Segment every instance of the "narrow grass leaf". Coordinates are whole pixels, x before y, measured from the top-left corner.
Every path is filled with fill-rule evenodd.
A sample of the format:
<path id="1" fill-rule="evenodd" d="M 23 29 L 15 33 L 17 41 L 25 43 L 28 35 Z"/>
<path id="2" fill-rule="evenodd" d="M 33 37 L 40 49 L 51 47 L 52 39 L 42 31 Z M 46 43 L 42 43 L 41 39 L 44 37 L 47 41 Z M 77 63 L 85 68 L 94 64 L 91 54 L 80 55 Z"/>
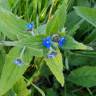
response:
<path id="1" fill-rule="evenodd" d="M 92 24 L 95 28 L 96 26 L 96 8 L 92 8 L 84 7 L 74 7 L 75 10 L 77 14 L 85 20 Z"/>
<path id="2" fill-rule="evenodd" d="M 61 30 L 64 26 L 64 24 L 66 20 L 66 14 L 67 4 L 67 0 L 63 0 L 62 4 L 61 4 L 55 13 L 55 15 L 48 21 L 46 30 L 48 34 L 56 33 Z"/>

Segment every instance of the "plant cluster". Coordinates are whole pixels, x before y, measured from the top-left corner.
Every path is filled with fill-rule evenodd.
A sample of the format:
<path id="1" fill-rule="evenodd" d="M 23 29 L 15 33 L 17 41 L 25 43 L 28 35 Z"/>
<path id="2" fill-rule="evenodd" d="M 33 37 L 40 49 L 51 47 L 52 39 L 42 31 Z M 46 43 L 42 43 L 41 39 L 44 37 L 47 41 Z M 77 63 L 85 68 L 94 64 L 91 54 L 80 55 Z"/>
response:
<path id="1" fill-rule="evenodd" d="M 96 0 L 0 0 L 0 96 L 96 96 Z"/>

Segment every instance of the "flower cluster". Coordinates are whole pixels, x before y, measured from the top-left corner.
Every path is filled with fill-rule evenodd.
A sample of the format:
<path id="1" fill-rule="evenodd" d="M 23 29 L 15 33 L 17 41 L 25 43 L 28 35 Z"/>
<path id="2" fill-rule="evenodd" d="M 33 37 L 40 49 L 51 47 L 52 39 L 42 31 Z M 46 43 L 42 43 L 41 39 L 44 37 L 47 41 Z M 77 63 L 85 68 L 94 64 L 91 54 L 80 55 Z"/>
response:
<path id="1" fill-rule="evenodd" d="M 52 39 L 50 36 L 43 39 L 43 46 L 44 46 L 49 49 L 51 48 L 52 43 L 52 41 L 53 43 L 55 38 Z M 64 45 L 65 41 L 66 41 L 64 37 L 62 37 L 57 40 L 54 41 L 57 42 L 60 48 L 61 47 Z"/>
<path id="2" fill-rule="evenodd" d="M 43 39 L 42 44 L 42 45 L 48 49 L 49 49 L 49 54 L 46 56 L 49 58 L 54 58 L 57 54 L 56 50 L 54 50 L 53 45 L 55 41 L 56 44 L 57 42 L 59 47 L 63 47 L 64 44 L 66 40 L 65 41 L 65 37 L 61 37 L 57 34 L 52 35 L 54 36 L 49 36 Z M 20 55 L 21 58 L 17 58 L 18 59 L 14 60 L 14 64 L 19 65 L 17 66 L 21 66 L 23 64 L 23 60 L 21 59 L 23 57 L 21 56 Z M 32 31 L 33 32 L 34 26 L 34 25 L 33 21 L 32 23 L 29 23 L 25 26 L 27 27 L 27 31 L 31 31 L 30 32 Z M 24 50 L 20 53 L 23 54 L 25 49 L 25 47 Z M 32 33 L 32 34 L 33 35 L 35 34 Z"/>
<path id="3" fill-rule="evenodd" d="M 44 47 L 48 48 L 49 50 L 52 49 L 52 45 L 54 42 L 58 43 L 59 48 L 60 47 L 64 47 L 63 46 L 66 40 L 65 41 L 65 37 L 61 37 L 57 34 L 55 35 L 51 36 L 53 37 L 47 36 L 49 37 L 44 38 L 42 43 Z M 47 57 L 49 58 L 53 58 L 58 54 L 55 52 L 51 52 L 50 55 L 49 53 Z"/>

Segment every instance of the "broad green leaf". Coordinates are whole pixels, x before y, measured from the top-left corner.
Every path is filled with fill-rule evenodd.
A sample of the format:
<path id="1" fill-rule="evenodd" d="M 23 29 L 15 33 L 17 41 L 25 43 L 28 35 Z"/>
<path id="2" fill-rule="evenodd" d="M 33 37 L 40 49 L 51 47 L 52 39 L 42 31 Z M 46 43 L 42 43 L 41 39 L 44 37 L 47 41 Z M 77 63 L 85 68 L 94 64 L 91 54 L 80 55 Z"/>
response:
<path id="1" fill-rule="evenodd" d="M 65 36 L 66 40 L 64 46 L 61 48 L 66 49 L 67 49 L 76 50 L 74 49 L 79 50 L 92 50 L 92 48 L 83 44 L 83 43 L 78 42 L 72 37 L 68 35 Z"/>
<path id="2" fill-rule="evenodd" d="M 29 48 L 30 48 L 31 52 L 32 50 L 33 56 L 39 56 L 41 56 L 39 57 L 43 56 L 44 51 L 43 53 L 43 48 L 42 41 L 44 37 L 45 39 L 45 36 L 42 36 L 38 35 L 40 36 L 36 36 L 34 37 L 30 36 L 27 38 L 22 39 L 18 41 L 17 42 L 16 46 L 25 46 Z"/>
<path id="3" fill-rule="evenodd" d="M 4 66 L 2 72 L 0 80 L 0 96 L 1 96 L 6 93 L 9 89 L 11 89 L 14 84 L 20 79 L 28 66 L 29 62 L 30 63 L 32 56 L 30 52 L 29 52 L 27 48 L 26 48 L 22 58 L 24 63 L 23 64 L 22 66 L 17 66 L 19 65 L 14 64 L 14 60 L 20 56 L 21 48 L 12 48 L 6 58 Z"/>
<path id="4" fill-rule="evenodd" d="M 71 53 L 70 51 L 70 55 L 68 59 L 70 61 L 68 61 L 70 66 L 76 66 L 77 67 L 87 65 L 93 65 L 91 66 L 96 65 L 96 59 L 95 61 L 96 56 L 96 52 L 94 51 L 87 51 L 89 50 L 84 51 L 86 50 L 82 51 L 73 52 Z"/>
<path id="5" fill-rule="evenodd" d="M 93 67 L 89 66 L 85 66 L 80 68 L 79 68 L 72 71 L 68 77 L 68 80 L 75 84 L 85 87 L 91 87 L 96 86 L 96 68 L 94 65 Z"/>
<path id="6" fill-rule="evenodd" d="M 85 7 L 89 6 L 90 8 L 90 4 L 88 0 L 78 0 L 77 3 L 78 6 L 87 6 Z"/>
<path id="7" fill-rule="evenodd" d="M 9 5 L 8 0 L 0 0 L 0 6 L 2 6 L 4 8 L 9 9 Z"/>
<path id="8" fill-rule="evenodd" d="M 71 12 L 67 15 L 66 26 L 68 33 L 68 34 L 72 36 L 76 34 L 77 30 L 79 29 L 81 24 L 82 24 L 83 20 L 78 16 L 77 15 L 75 12 L 76 11 L 73 11 Z M 71 22 L 70 23 L 70 21 L 71 21 Z"/>
<path id="9" fill-rule="evenodd" d="M 42 24 L 44 25 L 40 25 L 37 30 L 39 34 L 46 34 L 46 24 Z"/>
<path id="10" fill-rule="evenodd" d="M 28 96 L 29 92 L 27 88 L 27 85 L 23 78 L 23 77 L 19 80 L 18 80 L 14 86 L 14 91 L 16 92 L 17 96 Z"/>
<path id="11" fill-rule="evenodd" d="M 66 20 L 66 16 L 67 2 L 69 0 L 63 0 L 62 4 L 60 5 L 55 14 L 52 18 L 48 21 L 46 30 L 48 34 L 56 33 L 62 29 Z"/>
<path id="12" fill-rule="evenodd" d="M 22 37 L 25 37 L 26 35 L 26 31 L 25 33 L 26 29 L 26 22 L 18 17 L 17 17 L 14 15 L 9 11 L 4 9 L 5 8 L 0 7 L 0 32 L 1 32 L 10 39 L 12 39 L 13 40 L 18 38 L 18 39 Z"/>
<path id="13" fill-rule="evenodd" d="M 2 96 L 17 96 L 14 90 L 12 89 L 10 89 L 7 93 Z"/>
<path id="14" fill-rule="evenodd" d="M 75 7 L 75 10 L 77 14 L 85 20 L 92 24 L 95 28 L 96 26 L 96 21 L 95 23 L 96 19 L 96 8 L 92 8 L 84 7 Z"/>
<path id="15" fill-rule="evenodd" d="M 60 52 L 58 52 L 56 57 L 54 58 L 47 58 L 45 59 L 46 63 L 50 70 L 56 78 L 61 85 L 64 86 L 64 80 L 63 67 L 62 57 Z"/>
<path id="16" fill-rule="evenodd" d="M 29 36 L 25 38 L 23 38 L 17 41 L 2 41 L 1 40 L 0 45 L 9 46 L 16 46 L 20 47 L 24 46 L 29 48 L 30 50 L 31 53 L 32 51 L 33 56 L 41 56 L 39 57 L 43 56 L 43 52 L 44 54 L 43 50 L 44 46 L 43 48 L 42 41 L 44 37 L 45 39 L 45 36 L 41 35 L 43 36 L 40 35 L 38 36 L 33 36 L 35 37 Z"/>
<path id="17" fill-rule="evenodd" d="M 1 47 L 0 52 L 0 78 L 1 76 L 2 70 L 4 65 L 5 59 L 5 52 Z"/>
<path id="18" fill-rule="evenodd" d="M 41 35 L 37 36 L 33 36 L 35 37 L 29 36 L 27 38 L 23 38 L 17 41 L 5 41 L 1 40 L 0 43 L 0 45 L 7 46 L 17 46 L 22 47 L 23 46 L 35 48 L 42 48 L 42 41 L 44 37 L 45 36 L 39 36 Z"/>
<path id="19" fill-rule="evenodd" d="M 44 37 L 45 39 L 45 36 L 41 35 L 43 36 L 38 35 L 40 36 L 33 36 L 35 37 L 29 36 L 27 38 L 23 38 L 19 40 L 18 40 L 16 44 L 18 45 L 16 46 L 24 46 L 36 48 L 42 48 L 42 41 Z"/>

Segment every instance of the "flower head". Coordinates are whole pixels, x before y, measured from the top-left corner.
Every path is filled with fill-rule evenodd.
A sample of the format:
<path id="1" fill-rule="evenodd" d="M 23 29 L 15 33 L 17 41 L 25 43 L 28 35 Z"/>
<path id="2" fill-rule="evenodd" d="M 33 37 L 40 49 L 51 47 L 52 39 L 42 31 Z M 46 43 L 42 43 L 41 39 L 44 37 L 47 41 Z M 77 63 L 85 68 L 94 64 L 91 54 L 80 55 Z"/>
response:
<path id="1" fill-rule="evenodd" d="M 58 42 L 60 38 L 61 37 L 57 34 L 55 34 L 52 36 L 52 40 L 55 42 Z"/>
<path id="2" fill-rule="evenodd" d="M 51 46 L 51 41 L 52 43 L 51 38 L 52 37 L 48 37 L 44 39 L 43 40 L 43 46 L 44 46 L 49 49 Z"/>
<path id="3" fill-rule="evenodd" d="M 65 42 L 65 38 L 63 37 L 61 37 L 58 42 L 58 44 L 61 48 L 63 46 Z"/>
<path id="4" fill-rule="evenodd" d="M 52 52 L 46 56 L 49 58 L 53 58 L 58 54 L 56 52 Z"/>
<path id="5" fill-rule="evenodd" d="M 23 61 L 22 60 L 18 58 L 18 60 L 17 58 L 14 62 L 14 64 L 21 66 L 23 63 Z"/>
<path id="6" fill-rule="evenodd" d="M 28 23 L 26 27 L 27 27 L 27 30 L 32 30 L 34 27 L 34 23 Z"/>

